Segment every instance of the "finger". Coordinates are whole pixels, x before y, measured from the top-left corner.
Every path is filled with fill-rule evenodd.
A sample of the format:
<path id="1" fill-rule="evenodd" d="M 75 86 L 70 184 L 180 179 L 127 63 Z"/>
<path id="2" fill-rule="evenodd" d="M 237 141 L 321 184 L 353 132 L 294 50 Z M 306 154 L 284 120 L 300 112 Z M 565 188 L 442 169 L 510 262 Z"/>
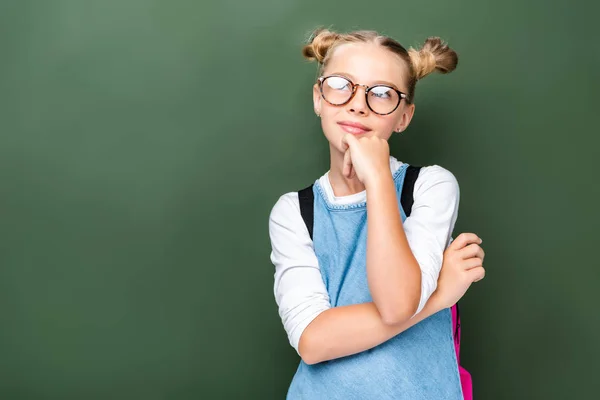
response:
<path id="1" fill-rule="evenodd" d="M 485 277 L 485 269 L 482 267 L 477 267 L 472 269 L 467 272 L 469 279 L 473 282 L 477 282 L 481 280 Z"/>
<path id="2" fill-rule="evenodd" d="M 349 148 L 348 141 L 347 143 L 347 138 L 348 134 L 347 134 L 343 136 L 341 140 L 342 149 L 345 151 Z"/>
<path id="3" fill-rule="evenodd" d="M 474 242 L 474 238 L 476 235 L 472 233 L 461 233 L 460 235 L 453 240 L 449 247 L 449 249 L 456 250 L 454 251 L 459 250 L 463 248 L 468 244 L 472 242 Z"/>
<path id="4" fill-rule="evenodd" d="M 462 261 L 460 265 L 463 269 L 463 270 L 467 271 L 473 269 L 473 268 L 482 267 L 483 263 L 482 259 L 477 257 L 473 257 Z"/>
<path id="5" fill-rule="evenodd" d="M 462 233 L 451 243 L 452 244 L 448 247 L 453 249 L 454 250 L 459 250 L 463 248 L 472 243 L 481 243 L 481 240 L 476 234 L 472 233 Z"/>
<path id="6" fill-rule="evenodd" d="M 348 133 L 342 137 L 342 146 L 343 150 L 347 150 L 350 147 L 356 144 L 357 139 L 351 134 Z"/>
<path id="7" fill-rule="evenodd" d="M 473 243 L 468 245 L 462 249 L 458 250 L 459 253 L 461 258 L 466 260 L 475 257 L 477 257 L 483 260 L 484 256 L 484 252 L 482 248 L 476 243 Z"/>
<path id="8" fill-rule="evenodd" d="M 352 177 L 351 176 L 352 170 L 352 166 L 351 153 L 349 149 L 347 149 L 344 155 L 343 164 L 343 175 L 348 178 Z"/>

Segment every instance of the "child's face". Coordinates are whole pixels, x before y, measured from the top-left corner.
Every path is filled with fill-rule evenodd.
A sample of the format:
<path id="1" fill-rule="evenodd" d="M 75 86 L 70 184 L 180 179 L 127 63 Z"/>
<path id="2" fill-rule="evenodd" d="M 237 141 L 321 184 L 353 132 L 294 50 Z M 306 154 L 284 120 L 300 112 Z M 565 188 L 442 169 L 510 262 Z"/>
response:
<path id="1" fill-rule="evenodd" d="M 355 94 L 349 102 L 340 106 L 332 105 L 323 99 L 319 85 L 315 84 L 313 94 L 315 111 L 320 114 L 323 131 L 331 145 L 343 153 L 341 141 L 342 137 L 348 133 L 352 133 L 358 137 L 369 136 L 376 136 L 388 141 L 393 131 L 404 130 L 410 122 L 414 111 L 414 105 L 408 104 L 404 99 L 400 101 L 400 105 L 391 113 L 387 115 L 380 115 L 372 111 L 367 104 L 365 93 L 365 87 L 357 87 Z M 407 69 L 404 62 L 400 57 L 388 50 L 378 45 L 367 43 L 349 43 L 337 47 L 332 55 L 322 76 L 339 75 L 347 78 L 355 84 L 371 86 L 378 84 L 388 85 L 397 89 L 403 93 L 407 94 L 406 80 Z M 385 94 L 370 100 L 372 106 L 383 97 L 390 97 Z"/>

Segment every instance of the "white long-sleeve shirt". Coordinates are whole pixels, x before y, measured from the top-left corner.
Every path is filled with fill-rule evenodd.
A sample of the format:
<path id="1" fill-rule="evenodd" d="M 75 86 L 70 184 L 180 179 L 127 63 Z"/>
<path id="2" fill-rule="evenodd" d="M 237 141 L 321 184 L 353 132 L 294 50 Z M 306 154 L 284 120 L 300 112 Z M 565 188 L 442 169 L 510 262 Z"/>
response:
<path id="1" fill-rule="evenodd" d="M 301 335 L 307 326 L 322 312 L 332 307 L 319 268 L 319 264 L 306 226 L 301 216 L 297 191 L 281 195 L 270 213 L 269 228 L 272 250 L 270 258 L 275 267 L 274 280 L 274 294 L 281 318 L 290 343 L 297 352 Z M 419 175 L 414 187 L 414 203 L 410 215 L 403 224 L 409 245 L 422 271 L 422 280 L 421 296 L 417 312 L 421 311 L 436 287 L 443 260 L 443 253 L 450 241 L 452 232 L 457 218 L 459 202 L 459 186 L 453 174 L 440 166 L 434 165 L 421 168 Z M 366 201 L 366 191 L 346 196 L 335 196 L 329 180 L 329 172 L 319 178 L 319 183 L 324 190 L 329 202 L 336 204 L 353 204 Z M 390 156 L 390 167 L 393 174 L 403 163 Z"/>

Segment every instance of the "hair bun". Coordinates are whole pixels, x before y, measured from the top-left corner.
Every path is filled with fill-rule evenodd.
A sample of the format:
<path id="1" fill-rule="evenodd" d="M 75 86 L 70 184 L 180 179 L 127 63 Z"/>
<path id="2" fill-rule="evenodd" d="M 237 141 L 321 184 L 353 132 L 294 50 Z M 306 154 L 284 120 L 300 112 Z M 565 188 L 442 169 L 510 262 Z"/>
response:
<path id="1" fill-rule="evenodd" d="M 329 50 L 340 35 L 324 28 L 319 28 L 312 33 L 307 44 L 302 48 L 302 53 L 305 58 L 311 61 L 316 61 L 321 64 L 322 64 L 326 57 Z"/>
<path id="2" fill-rule="evenodd" d="M 441 73 L 448 73 L 452 71 L 456 68 L 458 61 L 458 56 L 455 51 L 451 49 L 438 37 L 429 37 L 425 42 L 422 48 L 418 50 L 411 48 L 408 52 L 411 59 L 417 80 L 421 79 L 436 70 Z"/>

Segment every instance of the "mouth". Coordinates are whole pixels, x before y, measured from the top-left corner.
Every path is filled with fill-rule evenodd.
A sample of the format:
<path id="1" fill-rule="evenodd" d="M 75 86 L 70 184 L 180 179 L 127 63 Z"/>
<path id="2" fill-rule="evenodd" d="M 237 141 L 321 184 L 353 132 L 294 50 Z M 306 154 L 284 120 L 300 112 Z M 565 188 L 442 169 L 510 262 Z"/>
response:
<path id="1" fill-rule="evenodd" d="M 346 121 L 341 121 L 343 122 L 338 122 L 338 125 L 345 131 L 352 134 L 357 135 L 368 133 L 371 129 L 362 124 L 354 122 Z"/>

